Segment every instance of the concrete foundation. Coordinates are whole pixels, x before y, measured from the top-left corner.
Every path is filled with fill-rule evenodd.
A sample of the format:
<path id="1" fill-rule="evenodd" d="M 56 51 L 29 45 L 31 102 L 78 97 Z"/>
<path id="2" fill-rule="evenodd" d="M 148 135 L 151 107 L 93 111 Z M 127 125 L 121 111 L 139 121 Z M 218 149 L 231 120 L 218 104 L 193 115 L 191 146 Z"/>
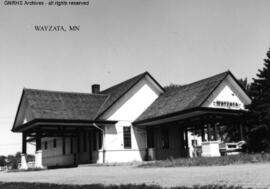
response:
<path id="1" fill-rule="evenodd" d="M 35 168 L 43 168 L 42 161 L 42 150 L 38 150 L 37 152 L 36 150 L 35 159 Z"/>
<path id="2" fill-rule="evenodd" d="M 20 169 L 24 170 L 28 169 L 28 167 L 26 159 L 27 155 L 25 154 L 21 154 L 21 165 Z"/>

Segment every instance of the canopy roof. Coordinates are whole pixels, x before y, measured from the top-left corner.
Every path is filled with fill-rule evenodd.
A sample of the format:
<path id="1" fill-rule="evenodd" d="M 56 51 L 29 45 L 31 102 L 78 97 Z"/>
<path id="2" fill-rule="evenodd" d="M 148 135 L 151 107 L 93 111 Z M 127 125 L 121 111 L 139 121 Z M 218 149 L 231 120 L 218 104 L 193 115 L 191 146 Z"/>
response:
<path id="1" fill-rule="evenodd" d="M 181 86 L 173 85 L 166 88 L 164 93 L 159 96 L 152 104 L 151 106 L 147 108 L 145 112 L 143 112 L 141 116 L 134 122 L 136 124 L 149 121 L 151 120 L 169 116 L 170 115 L 175 115 L 175 113 L 182 113 L 188 110 L 194 110 L 197 108 L 202 107 L 203 104 L 221 83 L 226 77 L 230 75 L 239 86 L 244 90 L 229 70 L 225 72 L 221 73 L 205 79 L 189 84 Z"/>

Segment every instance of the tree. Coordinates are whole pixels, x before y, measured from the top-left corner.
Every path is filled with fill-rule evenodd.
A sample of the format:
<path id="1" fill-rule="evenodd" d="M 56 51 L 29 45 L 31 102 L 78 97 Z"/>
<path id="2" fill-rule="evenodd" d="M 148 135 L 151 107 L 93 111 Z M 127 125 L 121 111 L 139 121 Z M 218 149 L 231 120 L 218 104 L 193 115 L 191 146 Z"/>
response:
<path id="1" fill-rule="evenodd" d="M 257 78 L 253 78 L 253 82 L 251 83 L 249 95 L 252 97 L 252 104 L 248 107 L 251 113 L 251 116 L 249 116 L 249 122 L 251 126 L 250 131 L 249 142 L 251 150 L 256 152 L 261 151 L 270 151 L 270 48 L 267 53 L 267 57 L 264 61 L 264 67 L 258 70 Z"/>
<path id="2" fill-rule="evenodd" d="M 15 156 L 11 155 L 8 155 L 7 159 L 8 159 L 7 165 L 13 169 L 17 169 L 18 167 L 18 165 L 20 161 L 21 157 L 21 153 L 19 152 L 17 152 Z"/>
<path id="3" fill-rule="evenodd" d="M 5 166 L 6 166 L 7 162 L 6 164 L 6 157 L 4 156 L 0 156 L 0 167 Z"/>
<path id="4" fill-rule="evenodd" d="M 180 85 L 172 83 L 166 86 L 164 86 L 165 91 L 166 90 L 178 88 L 182 87 L 184 85 Z"/>
<path id="5" fill-rule="evenodd" d="M 242 78 L 238 79 L 238 82 L 241 84 L 239 85 L 243 85 L 242 86 L 249 95 L 250 88 L 250 84 L 248 82 L 247 77 L 243 79 Z"/>

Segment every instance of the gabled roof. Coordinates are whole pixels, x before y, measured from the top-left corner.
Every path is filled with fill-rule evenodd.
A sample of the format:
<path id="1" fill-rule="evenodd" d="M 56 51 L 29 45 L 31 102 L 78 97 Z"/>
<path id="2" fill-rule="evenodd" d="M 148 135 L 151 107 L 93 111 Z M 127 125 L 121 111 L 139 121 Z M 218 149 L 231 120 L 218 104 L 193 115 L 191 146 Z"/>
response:
<path id="1" fill-rule="evenodd" d="M 30 111 L 31 119 L 26 121 L 30 121 L 35 119 L 39 119 L 68 120 L 78 120 L 89 121 L 94 120 L 97 115 L 98 111 L 108 96 L 108 95 L 99 94 L 81 93 L 63 92 L 42 90 L 32 89 L 24 89 L 21 99 L 21 102 L 24 101 L 26 102 L 28 107 L 26 111 Z M 17 117 L 19 111 L 24 111 L 20 109 L 20 104 L 18 110 L 15 120 L 14 125 L 12 130 L 16 129 L 17 125 L 15 125 Z"/>
<path id="2" fill-rule="evenodd" d="M 147 71 L 132 78 L 111 87 L 97 94 L 85 93 L 64 92 L 43 90 L 31 89 L 24 89 L 22 95 L 12 130 L 15 131 L 18 125 L 17 122 L 19 111 L 30 111 L 31 119 L 26 121 L 37 120 L 62 120 L 60 121 L 68 120 L 72 121 L 76 120 L 85 121 L 97 121 L 99 117 L 124 95 L 135 85 L 142 79 L 147 75 L 163 90 L 163 88 L 156 81 Z M 21 106 L 22 102 L 26 103 L 28 108 L 24 110 Z"/>
<path id="3" fill-rule="evenodd" d="M 160 85 L 148 72 L 144 72 L 144 73 L 138 75 L 132 78 L 120 83 L 109 88 L 100 92 L 100 94 L 105 94 L 110 96 L 108 98 L 101 108 L 99 112 L 99 117 L 107 110 L 124 95 L 134 86 L 143 78 L 147 75 L 163 90 L 163 89 Z"/>
<path id="4" fill-rule="evenodd" d="M 146 109 L 146 110 L 135 122 L 139 122 L 157 117 L 163 116 L 165 115 L 183 111 L 189 109 L 200 107 L 205 101 L 219 85 L 229 74 L 232 75 L 230 71 L 227 71 L 208 78 L 189 84 L 182 86 L 175 86 L 167 87 L 164 93 L 159 96 L 152 104 L 151 106 Z"/>
<path id="5" fill-rule="evenodd" d="M 230 71 L 227 71 L 222 73 L 196 82 L 182 86 L 175 86 L 167 87 L 165 91 L 156 80 L 147 72 L 145 72 L 125 81 L 111 87 L 97 94 L 85 93 L 62 92 L 32 89 L 24 89 L 18 109 L 13 127 L 13 132 L 19 126 L 17 122 L 19 112 L 28 111 L 31 118 L 28 122 L 36 119 L 49 120 L 92 121 L 96 121 L 101 120 L 100 117 L 133 87 L 145 77 L 148 76 L 164 91 L 142 114 L 134 123 L 138 123 L 150 120 L 199 107 L 201 107 L 203 104 L 225 78 L 229 75 L 239 84 Z M 27 105 L 27 109 L 22 108 L 21 103 L 23 102 Z"/>

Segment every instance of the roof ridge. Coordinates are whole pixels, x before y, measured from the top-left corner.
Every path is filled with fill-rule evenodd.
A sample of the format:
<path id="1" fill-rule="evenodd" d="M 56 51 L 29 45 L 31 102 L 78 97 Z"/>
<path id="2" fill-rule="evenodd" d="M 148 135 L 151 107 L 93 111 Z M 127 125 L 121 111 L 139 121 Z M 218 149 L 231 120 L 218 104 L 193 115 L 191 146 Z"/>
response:
<path id="1" fill-rule="evenodd" d="M 180 85 L 179 88 L 188 86 L 194 84 L 207 80 L 208 80 L 215 77 L 220 76 L 224 74 L 228 74 L 231 72 L 228 70 L 224 72 L 221 72 L 221 73 L 211 76 L 210 76 L 206 78 L 193 82 L 183 85 Z"/>
<path id="2" fill-rule="evenodd" d="M 103 108 L 110 97 L 112 95 L 108 94 L 106 98 L 102 104 L 99 108 L 95 116 L 94 115 L 94 120 L 96 120 L 99 116 L 99 115 L 104 112 L 101 111 L 102 109 Z"/>
<path id="3" fill-rule="evenodd" d="M 95 93 L 78 92 L 69 91 L 65 91 L 51 90 L 38 89 L 28 88 L 27 88 L 23 88 L 23 91 L 36 91 L 43 92 L 56 93 L 60 93 L 64 94 L 62 93 L 71 94 L 76 94 L 85 95 L 100 96 L 108 96 L 107 94 Z"/>
<path id="4" fill-rule="evenodd" d="M 205 102 L 217 88 L 224 80 L 230 73 L 231 75 L 231 73 L 229 70 L 220 74 L 215 75 L 217 76 L 219 75 L 225 74 L 223 78 L 214 86 L 216 87 L 213 87 L 213 88 L 208 94 L 204 100 L 203 98 L 200 104 L 199 103 L 200 108 Z"/>
<path id="5" fill-rule="evenodd" d="M 107 99 L 105 101 L 103 105 L 102 103 L 102 107 L 99 109 L 99 113 L 96 118 L 96 119 L 100 117 L 102 115 L 116 102 L 125 94 L 135 85 L 143 78 L 147 75 L 151 75 L 146 71 L 133 77 L 129 79 L 115 85 L 111 87 L 106 89 L 106 90 L 101 91 L 101 93 L 109 95 Z M 135 80 L 135 82 L 129 86 L 123 91 L 122 92 L 119 96 L 110 103 L 106 108 L 105 103 L 106 102 L 110 99 L 111 95 L 109 91 L 122 85 L 131 81 L 134 80 Z M 106 93 L 107 90 L 109 94 Z M 102 108 L 105 106 L 105 109 Z"/>
<path id="6" fill-rule="evenodd" d="M 101 93 L 103 93 L 108 90 L 120 85 L 128 81 L 135 79 L 137 76 L 139 78 L 145 76 L 146 74 L 150 74 L 146 71 L 142 73 L 135 76 L 133 76 L 133 77 L 123 81 L 112 86 L 100 92 Z"/>
<path id="7" fill-rule="evenodd" d="M 224 79 L 228 77 L 231 73 L 230 71 L 226 71 L 191 83 L 181 86 L 176 86 L 168 90 L 157 98 L 135 121 L 145 120 L 163 115 L 168 114 L 182 110 L 188 109 L 196 107 L 200 107 L 204 102 L 216 89 Z"/>

